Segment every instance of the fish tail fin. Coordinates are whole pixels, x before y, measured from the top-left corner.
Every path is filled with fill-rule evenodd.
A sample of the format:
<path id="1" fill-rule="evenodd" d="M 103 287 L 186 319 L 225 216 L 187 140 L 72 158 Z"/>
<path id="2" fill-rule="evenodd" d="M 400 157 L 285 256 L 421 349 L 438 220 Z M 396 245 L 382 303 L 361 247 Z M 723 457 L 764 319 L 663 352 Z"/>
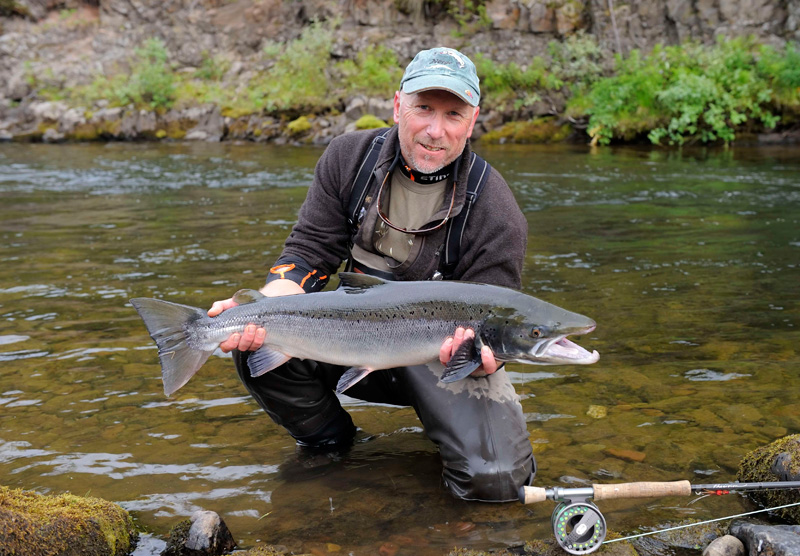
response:
<path id="1" fill-rule="evenodd" d="M 143 320 L 150 335 L 157 344 L 158 354 L 162 369 L 162 379 L 165 395 L 170 396 L 185 384 L 202 366 L 214 351 L 192 348 L 188 341 L 188 335 L 193 323 L 207 316 L 206 312 L 198 308 L 150 298 L 137 298 L 129 300 Z"/>
<path id="2" fill-rule="evenodd" d="M 365 367 L 351 367 L 343 374 L 337 384 L 336 393 L 341 393 L 353 386 L 367 376 L 373 369 Z"/>

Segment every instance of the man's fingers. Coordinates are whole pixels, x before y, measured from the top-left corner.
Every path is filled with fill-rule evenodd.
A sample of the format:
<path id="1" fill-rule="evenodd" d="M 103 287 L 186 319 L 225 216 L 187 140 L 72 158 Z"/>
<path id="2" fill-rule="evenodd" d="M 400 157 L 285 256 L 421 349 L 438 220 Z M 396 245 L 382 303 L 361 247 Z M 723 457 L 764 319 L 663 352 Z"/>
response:
<path id="1" fill-rule="evenodd" d="M 217 316 L 225 310 L 239 305 L 230 298 L 229 299 L 216 301 L 212 304 L 212 307 L 208 311 L 208 316 L 211 317 Z"/>
<path id="2" fill-rule="evenodd" d="M 228 339 L 220 343 L 220 350 L 224 352 L 224 353 L 228 353 L 233 350 L 238 348 L 239 342 L 241 335 L 238 333 L 233 333 Z"/>
<path id="3" fill-rule="evenodd" d="M 453 349 L 454 337 L 448 337 L 443 343 L 440 349 L 439 359 L 442 364 L 446 365 L 452 357 Z"/>
<path id="4" fill-rule="evenodd" d="M 251 350 L 256 350 L 260 348 L 263 344 L 264 340 L 266 336 L 266 330 L 260 327 L 256 329 L 255 336 L 253 343 L 251 346 Z"/>
<path id="5" fill-rule="evenodd" d="M 495 360 L 492 350 L 487 346 L 483 346 L 481 350 L 481 354 L 482 364 L 483 369 L 487 374 L 491 374 L 495 372 L 499 367 L 500 363 Z"/>

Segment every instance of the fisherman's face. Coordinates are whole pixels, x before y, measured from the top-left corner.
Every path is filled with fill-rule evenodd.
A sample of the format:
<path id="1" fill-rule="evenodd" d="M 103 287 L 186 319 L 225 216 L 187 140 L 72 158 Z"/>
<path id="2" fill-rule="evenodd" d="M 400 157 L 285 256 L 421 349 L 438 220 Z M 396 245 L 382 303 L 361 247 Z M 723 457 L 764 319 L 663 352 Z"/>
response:
<path id="1" fill-rule="evenodd" d="M 431 90 L 407 95 L 401 91 L 396 92 L 394 102 L 394 121 L 399 125 L 399 139 L 402 154 L 405 160 L 414 170 L 424 173 L 434 173 L 447 166 L 461 155 L 467 140 L 471 135 L 479 111 L 479 107 L 473 107 L 453 94 L 443 90 Z"/>

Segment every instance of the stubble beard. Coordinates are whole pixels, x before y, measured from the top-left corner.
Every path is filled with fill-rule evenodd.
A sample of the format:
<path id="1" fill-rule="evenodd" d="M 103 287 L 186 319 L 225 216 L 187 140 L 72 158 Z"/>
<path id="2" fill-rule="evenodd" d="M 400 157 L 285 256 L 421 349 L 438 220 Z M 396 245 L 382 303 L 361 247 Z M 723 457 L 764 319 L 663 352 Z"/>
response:
<path id="1" fill-rule="evenodd" d="M 433 155 L 427 155 L 417 156 L 413 148 L 417 143 L 412 139 L 412 145 L 403 144 L 406 142 L 401 140 L 401 150 L 407 164 L 414 170 L 426 174 L 432 174 L 437 172 L 451 164 L 456 159 L 448 153 L 443 162 L 437 160 L 433 160 Z M 440 147 L 440 145 L 425 143 L 430 146 Z M 446 150 L 446 147 L 442 147 Z"/>

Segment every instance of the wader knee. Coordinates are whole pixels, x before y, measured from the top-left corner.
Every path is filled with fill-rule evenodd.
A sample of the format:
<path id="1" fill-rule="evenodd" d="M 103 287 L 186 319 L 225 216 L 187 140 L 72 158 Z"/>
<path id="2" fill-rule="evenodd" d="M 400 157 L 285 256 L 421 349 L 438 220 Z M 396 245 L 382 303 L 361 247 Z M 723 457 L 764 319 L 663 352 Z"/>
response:
<path id="1" fill-rule="evenodd" d="M 535 473 L 535 464 L 524 415 L 517 395 L 504 370 L 498 371 L 492 375 L 475 379 L 470 377 L 447 385 L 438 382 L 442 371 L 440 364 L 409 368 L 405 376 L 413 390 L 415 398 L 415 407 L 429 438 L 438 446 L 443 464 L 443 483 L 459 499 L 493 502 L 517 501 L 519 487 L 531 484 Z"/>
<path id="2" fill-rule="evenodd" d="M 333 447 L 351 443 L 356 431 L 351 417 L 342 407 L 333 390 L 338 373 L 333 369 L 321 368 L 325 365 L 316 362 L 291 359 L 279 367 L 258 377 L 252 377 L 247 362 L 250 352 L 237 351 L 232 352 L 235 365 L 240 378 L 248 392 L 275 423 L 285 428 L 300 445 L 312 447 Z"/>
<path id="3" fill-rule="evenodd" d="M 528 486 L 532 485 L 536 470 L 535 458 L 531 455 L 522 461 L 501 457 L 488 461 L 479 456 L 465 459 L 461 462 L 443 461 L 444 467 L 442 476 L 444 485 L 456 498 L 472 501 L 495 502 L 506 502 L 518 500 L 519 488 L 524 485 Z"/>

